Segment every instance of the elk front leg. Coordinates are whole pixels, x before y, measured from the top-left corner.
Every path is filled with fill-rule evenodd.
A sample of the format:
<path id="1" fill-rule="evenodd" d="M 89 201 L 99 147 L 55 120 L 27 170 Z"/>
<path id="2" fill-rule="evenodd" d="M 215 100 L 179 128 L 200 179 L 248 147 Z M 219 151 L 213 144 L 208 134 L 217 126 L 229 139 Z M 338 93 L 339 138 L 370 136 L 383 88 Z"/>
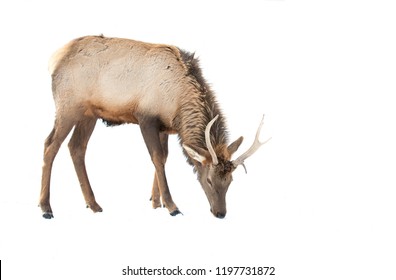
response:
<path id="1" fill-rule="evenodd" d="M 159 130 L 159 121 L 154 118 L 143 118 L 143 120 L 139 121 L 140 128 L 145 142 L 151 157 L 153 163 L 155 167 L 155 177 L 153 187 L 153 192 L 156 196 L 152 197 L 153 201 L 158 198 L 155 189 L 156 181 L 159 192 L 159 194 L 165 207 L 166 207 L 172 216 L 182 213 L 178 209 L 176 205 L 173 201 L 169 190 L 165 173 L 166 151 L 164 151 Z"/>
<path id="2" fill-rule="evenodd" d="M 151 202 L 152 200 L 152 205 L 154 209 L 162 207 L 161 200 L 156 173 L 154 175 L 154 179 L 152 191 Z M 160 133 L 160 140 L 163 153 L 165 165 L 167 159 L 168 153 L 168 134 L 164 133 Z"/>

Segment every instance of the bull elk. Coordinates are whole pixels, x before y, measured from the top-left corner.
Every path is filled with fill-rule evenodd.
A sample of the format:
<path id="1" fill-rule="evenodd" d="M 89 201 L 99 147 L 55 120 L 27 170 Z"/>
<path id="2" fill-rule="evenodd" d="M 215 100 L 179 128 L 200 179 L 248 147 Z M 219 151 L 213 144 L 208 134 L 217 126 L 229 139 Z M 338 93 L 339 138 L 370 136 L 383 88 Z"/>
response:
<path id="1" fill-rule="evenodd" d="M 107 125 L 117 125 L 127 123 L 139 124 L 141 132 L 155 168 L 155 173 L 151 198 L 153 208 L 166 207 L 172 216 L 181 213 L 172 199 L 168 186 L 164 168 L 168 153 L 168 134 L 177 133 L 188 163 L 193 166 L 209 202 L 211 211 L 216 218 L 224 218 L 226 214 L 226 193 L 232 180 L 232 172 L 257 150 L 263 143 L 258 140 L 263 120 L 258 129 L 254 143 L 248 150 L 232 162 L 231 157 L 241 144 L 243 136 L 229 145 L 225 121 L 214 95 L 202 76 L 198 61 L 193 55 L 174 46 L 159 44 L 152 44 L 127 39 L 109 38 L 102 36 L 87 36 L 73 40 L 57 51 L 51 59 L 49 67 L 52 78 L 52 88 L 56 111 L 54 127 L 45 142 L 41 192 L 39 203 L 45 219 L 54 218 L 50 203 L 50 180 L 53 161 L 62 143 L 73 128 L 74 130 L 68 146 L 87 206 L 95 212 L 101 212 L 102 208 L 97 203 L 88 178 L 85 165 L 85 155 L 88 142 L 98 119 L 102 119 Z"/>

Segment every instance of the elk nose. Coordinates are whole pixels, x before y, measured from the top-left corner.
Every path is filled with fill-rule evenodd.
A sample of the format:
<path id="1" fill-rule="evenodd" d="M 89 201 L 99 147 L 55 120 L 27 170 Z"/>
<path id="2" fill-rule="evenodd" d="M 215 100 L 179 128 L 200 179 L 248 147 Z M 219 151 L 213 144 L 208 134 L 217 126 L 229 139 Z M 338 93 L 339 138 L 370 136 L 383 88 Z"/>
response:
<path id="1" fill-rule="evenodd" d="M 217 212 L 216 215 L 217 218 L 223 219 L 226 215 L 227 214 L 223 213 Z"/>

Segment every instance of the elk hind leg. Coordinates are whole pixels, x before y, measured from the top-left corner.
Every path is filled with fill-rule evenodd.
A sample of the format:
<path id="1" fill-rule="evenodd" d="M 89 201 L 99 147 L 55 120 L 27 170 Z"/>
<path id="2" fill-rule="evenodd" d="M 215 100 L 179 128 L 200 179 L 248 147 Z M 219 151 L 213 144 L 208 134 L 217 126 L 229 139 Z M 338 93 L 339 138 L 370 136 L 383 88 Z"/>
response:
<path id="1" fill-rule="evenodd" d="M 77 123 L 74 130 L 73 134 L 68 145 L 77 176 L 80 183 L 81 188 L 84 198 L 86 202 L 87 208 L 91 208 L 93 212 L 102 212 L 102 209 L 96 201 L 88 177 L 85 164 L 85 156 L 88 142 L 91 136 L 96 124 L 96 118 L 84 118 Z"/>
<path id="2" fill-rule="evenodd" d="M 57 117 L 55 121 L 54 127 L 49 135 L 46 139 L 44 147 L 44 152 L 42 172 L 41 192 L 40 193 L 39 205 L 42 211 L 44 218 L 49 219 L 54 218 L 52 209 L 50 205 L 50 186 L 51 174 L 53 162 L 58 152 L 61 145 L 74 126 L 74 122 L 70 120 L 64 120 L 63 118 Z"/>

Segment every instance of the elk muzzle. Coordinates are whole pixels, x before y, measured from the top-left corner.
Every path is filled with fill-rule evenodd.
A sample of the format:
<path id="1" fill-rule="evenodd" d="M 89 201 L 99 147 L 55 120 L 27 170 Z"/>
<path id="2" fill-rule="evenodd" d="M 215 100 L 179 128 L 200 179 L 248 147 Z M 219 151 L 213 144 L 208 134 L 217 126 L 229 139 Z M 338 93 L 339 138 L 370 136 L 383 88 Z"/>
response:
<path id="1" fill-rule="evenodd" d="M 226 208 L 225 193 L 221 196 L 215 196 L 215 198 L 214 200 L 212 196 L 211 198 L 208 197 L 210 205 L 210 210 L 213 215 L 217 218 L 223 219 L 224 218 L 225 218 L 227 212 Z"/>

